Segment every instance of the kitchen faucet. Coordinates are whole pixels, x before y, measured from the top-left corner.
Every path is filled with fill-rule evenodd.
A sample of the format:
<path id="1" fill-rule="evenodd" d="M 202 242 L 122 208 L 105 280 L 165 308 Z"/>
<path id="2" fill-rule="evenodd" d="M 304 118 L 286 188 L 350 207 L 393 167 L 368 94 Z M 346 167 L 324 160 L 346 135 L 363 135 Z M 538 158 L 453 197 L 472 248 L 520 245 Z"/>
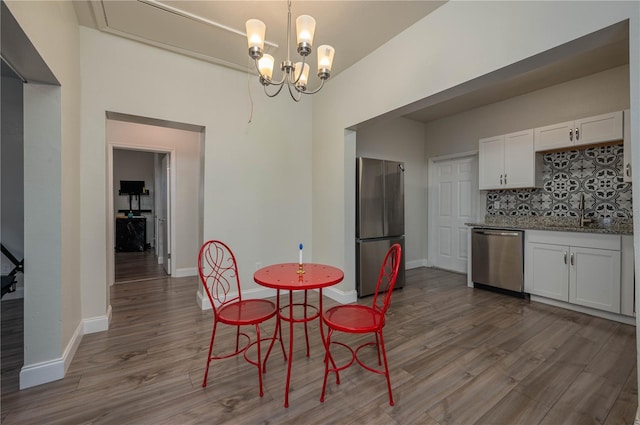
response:
<path id="1" fill-rule="evenodd" d="M 586 218 L 585 215 L 585 200 L 584 193 L 581 193 L 580 196 L 579 204 L 580 216 L 580 227 L 584 227 L 586 223 L 587 224 L 591 223 L 593 220 L 590 218 Z"/>

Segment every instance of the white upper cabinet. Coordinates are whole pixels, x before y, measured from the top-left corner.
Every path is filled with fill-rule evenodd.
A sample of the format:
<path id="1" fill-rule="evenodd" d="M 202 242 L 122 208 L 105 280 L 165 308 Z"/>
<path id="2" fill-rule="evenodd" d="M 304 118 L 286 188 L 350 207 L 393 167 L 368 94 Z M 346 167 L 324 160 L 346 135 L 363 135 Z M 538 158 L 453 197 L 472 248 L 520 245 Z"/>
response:
<path id="1" fill-rule="evenodd" d="M 533 147 L 533 129 L 503 135 L 480 139 L 479 144 L 479 190 L 526 188 L 539 186 L 541 182 L 536 177 L 536 157 Z"/>
<path id="2" fill-rule="evenodd" d="M 542 151 L 617 141 L 623 140 L 623 114 L 621 110 L 616 112 L 550 125 L 534 129 L 535 151 Z"/>
<path id="3" fill-rule="evenodd" d="M 498 188 L 502 186 L 502 178 L 504 171 L 504 135 L 488 138 L 480 139 L 479 144 L 479 189 L 489 189 Z"/>
<path id="4" fill-rule="evenodd" d="M 567 122 L 560 123 L 534 129 L 535 151 L 539 151 L 560 148 L 573 145 L 573 139 L 572 132 L 574 128 L 574 121 L 569 121 Z"/>

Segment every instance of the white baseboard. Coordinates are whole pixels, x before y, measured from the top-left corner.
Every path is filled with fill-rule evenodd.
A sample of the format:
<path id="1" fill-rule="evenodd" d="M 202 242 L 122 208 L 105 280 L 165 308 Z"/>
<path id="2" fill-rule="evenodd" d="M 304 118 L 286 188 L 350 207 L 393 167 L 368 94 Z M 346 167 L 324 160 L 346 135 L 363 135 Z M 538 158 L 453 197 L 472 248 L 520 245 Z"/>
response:
<path id="1" fill-rule="evenodd" d="M 209 301 L 204 292 L 205 291 L 198 290 L 196 294 L 196 305 L 202 310 L 206 310 L 211 309 L 211 306 Z"/>
<path id="2" fill-rule="evenodd" d="M 405 270 L 413 269 L 423 267 L 430 267 L 429 261 L 425 259 L 421 259 L 419 260 L 407 261 L 405 264 Z"/>
<path id="3" fill-rule="evenodd" d="M 20 375 L 20 390 L 50 382 L 64 378 L 67 370 L 73 358 L 82 339 L 83 333 L 83 322 L 80 322 L 65 349 L 62 357 L 55 359 L 30 365 L 26 365 L 21 368 Z"/>
<path id="4" fill-rule="evenodd" d="M 112 309 L 110 304 L 109 306 L 106 315 L 89 318 L 83 320 L 83 324 L 84 334 L 88 334 L 100 332 L 108 330 L 111 319 L 112 313 Z"/>
<path id="5" fill-rule="evenodd" d="M 197 267 L 194 267 L 190 268 L 183 268 L 177 269 L 172 277 L 177 278 L 188 277 L 193 276 L 197 276 L 198 272 Z"/>
<path id="6" fill-rule="evenodd" d="M 324 295 L 325 295 L 341 304 L 349 304 L 357 302 L 357 290 L 342 291 L 332 287 L 324 288 Z"/>
<path id="7" fill-rule="evenodd" d="M 538 302 L 579 312 L 626 324 L 634 326 L 636 325 L 636 318 L 619 314 L 603 311 L 587 307 L 577 305 L 565 302 L 534 295 L 530 295 L 531 302 L 532 301 Z"/>
<path id="8" fill-rule="evenodd" d="M 330 287 L 323 290 L 324 295 L 342 304 L 349 304 L 357 301 L 357 290 L 343 291 Z M 248 290 L 242 292 L 244 299 L 264 299 L 274 297 L 276 296 L 276 291 L 269 288 L 256 288 Z M 199 290 L 196 295 L 196 303 L 201 310 L 209 310 L 212 308 L 208 298 L 204 292 Z M 234 294 L 229 294 L 230 298 L 234 296 Z"/>
<path id="9" fill-rule="evenodd" d="M 276 296 L 276 290 L 268 288 L 255 288 L 243 291 L 242 292 L 243 299 L 264 299 Z M 197 292 L 196 301 L 197 305 L 203 310 L 208 310 L 212 309 L 211 304 L 203 289 L 202 291 L 198 290 Z M 227 296 L 232 299 L 237 293 L 231 293 Z"/>

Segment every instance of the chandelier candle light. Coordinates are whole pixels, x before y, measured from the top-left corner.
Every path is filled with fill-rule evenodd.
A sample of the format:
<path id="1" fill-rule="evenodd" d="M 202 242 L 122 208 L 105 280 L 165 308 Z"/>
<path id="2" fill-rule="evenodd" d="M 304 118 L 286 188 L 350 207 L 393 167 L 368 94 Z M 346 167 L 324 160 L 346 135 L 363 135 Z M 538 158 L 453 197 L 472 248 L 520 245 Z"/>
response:
<path id="1" fill-rule="evenodd" d="M 306 57 L 311 53 L 315 27 L 315 19 L 308 15 L 301 15 L 296 19 L 297 39 L 297 53 L 302 57 L 302 61 L 293 64 L 290 59 L 291 21 L 291 1 L 288 1 L 287 40 L 287 59 L 282 62 L 280 67 L 283 72 L 282 79 L 275 83 L 272 79 L 273 75 L 274 57 L 268 54 L 264 54 L 264 46 L 266 26 L 263 22 L 257 19 L 251 19 L 246 22 L 247 37 L 249 50 L 249 55 L 254 61 L 259 74 L 259 79 L 268 97 L 274 97 L 278 95 L 286 83 L 292 99 L 297 102 L 302 98 L 301 94 L 315 94 L 323 87 L 325 80 L 329 79 L 335 50 L 331 45 L 321 45 L 317 50 L 318 64 L 318 76 L 321 80 L 319 85 L 315 90 L 307 91 L 307 85 L 309 70 L 309 65 L 306 61 Z M 267 91 L 267 86 L 278 86 L 277 90 L 273 94 Z"/>

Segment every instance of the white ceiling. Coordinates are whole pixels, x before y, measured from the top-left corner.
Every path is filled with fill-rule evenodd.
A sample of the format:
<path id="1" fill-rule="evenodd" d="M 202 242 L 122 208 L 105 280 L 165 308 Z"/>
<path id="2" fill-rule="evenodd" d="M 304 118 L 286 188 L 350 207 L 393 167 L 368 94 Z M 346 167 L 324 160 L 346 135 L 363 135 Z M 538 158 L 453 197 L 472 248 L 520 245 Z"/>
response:
<path id="1" fill-rule="evenodd" d="M 74 2 L 80 24 L 144 42 L 240 70 L 255 69 L 255 65 L 248 55 L 248 48 L 245 33 L 245 22 L 253 17 L 266 23 L 266 51 L 274 56 L 277 64 L 286 58 L 287 1 L 194 1 L 146 0 L 108 1 L 84 0 Z M 304 1 L 293 1 L 291 7 L 293 39 L 291 49 L 291 60 L 295 63 L 298 56 L 295 50 L 295 18 L 303 14 L 312 15 L 317 21 L 313 47 L 325 44 L 332 45 L 336 50 L 332 75 L 338 74 L 440 6 L 444 1 Z M 316 62 L 315 50 L 309 58 L 313 69 Z"/>
<path id="2" fill-rule="evenodd" d="M 244 27 L 246 19 L 255 18 L 264 21 L 267 27 L 266 38 L 270 45 L 265 48 L 278 62 L 286 57 L 287 1 L 252 1 L 88 0 L 76 0 L 74 4 L 80 24 L 86 26 L 243 71 L 254 70 L 253 60 L 249 59 Z M 424 122 L 436 119 L 628 63 L 628 24 L 619 24 L 567 46 L 563 46 L 489 75 L 407 106 L 393 113 Z M 292 2 L 292 25 L 295 32 L 295 18 L 301 14 L 310 14 L 317 22 L 314 45 L 329 44 L 336 48 L 332 77 L 349 67 L 395 36 L 445 3 L 441 1 L 371 1 L 357 0 L 335 1 L 301 1 Z M 291 59 L 295 62 L 297 56 L 292 45 Z M 311 65 L 314 70 L 315 55 L 311 54 Z M 315 88 L 315 81 L 310 81 L 310 89 Z"/>

